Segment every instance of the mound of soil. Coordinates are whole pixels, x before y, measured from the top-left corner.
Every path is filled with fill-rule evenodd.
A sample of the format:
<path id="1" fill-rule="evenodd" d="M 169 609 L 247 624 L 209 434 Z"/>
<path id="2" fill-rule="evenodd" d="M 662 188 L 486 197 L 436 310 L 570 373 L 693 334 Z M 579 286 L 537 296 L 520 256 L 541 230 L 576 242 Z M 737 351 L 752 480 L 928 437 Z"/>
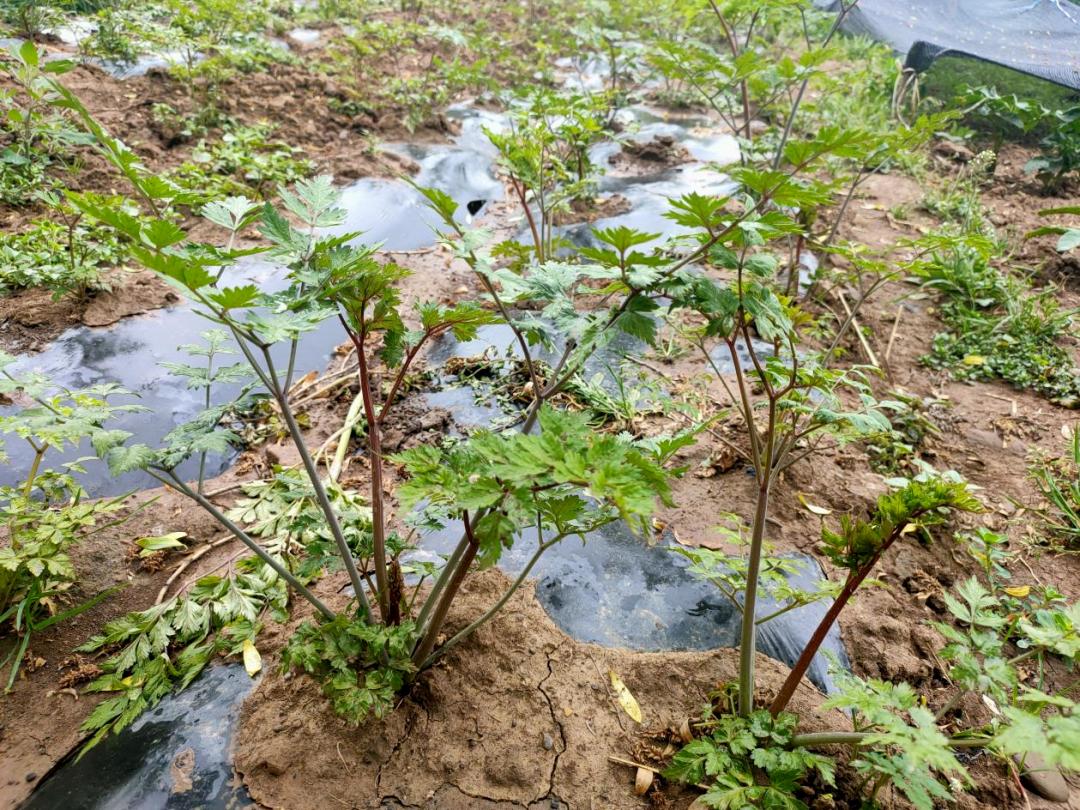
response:
<path id="1" fill-rule="evenodd" d="M 691 158 L 690 152 L 671 135 L 661 134 L 651 140 L 642 142 L 634 140 L 628 140 L 623 146 L 622 150 L 614 156 L 612 162 L 616 165 L 636 162 L 635 161 L 666 166 L 673 166 L 688 162 Z"/>
<path id="2" fill-rule="evenodd" d="M 112 289 L 94 294 L 81 301 L 69 295 L 55 300 L 49 291 L 39 288 L 18 291 L 7 297 L 0 297 L 0 348 L 13 352 L 40 350 L 48 342 L 69 328 L 82 324 L 93 327 L 109 326 L 126 317 L 144 313 L 178 303 L 181 297 L 166 283 L 149 271 L 130 272 L 115 271 L 107 278 Z"/>
<path id="3" fill-rule="evenodd" d="M 639 653 L 576 642 L 557 629 L 537 601 L 530 583 L 511 599 L 502 612 L 422 677 L 414 689 L 388 717 L 353 728 L 336 715 L 308 677 L 268 674 L 245 704 L 236 737 L 235 765 L 256 802 L 271 808 L 323 808 L 329 795 L 354 808 L 586 808 L 687 807 L 698 793 L 669 786 L 653 788 L 644 799 L 633 796 L 634 768 L 610 761 L 612 756 L 640 762 L 646 745 L 640 727 L 619 708 L 610 687 L 609 670 L 618 673 L 640 703 L 646 730 L 677 729 L 686 718 L 699 715 L 710 691 L 737 676 L 737 653 L 731 649 L 689 653 Z M 492 570 L 471 578 L 453 609 L 448 632 L 454 631 L 494 603 L 510 582 L 500 571 Z M 821 695 L 804 684 L 793 707 L 804 716 L 806 730 L 846 729 L 849 725 L 842 713 L 817 711 Z M 761 656 L 758 663 L 762 691 L 773 692 L 784 676 L 782 665 Z M 278 628 L 279 643 L 289 630 Z"/>
<path id="4" fill-rule="evenodd" d="M 605 197 L 588 200 L 576 199 L 571 203 L 569 211 L 557 211 L 553 218 L 553 223 L 558 226 L 582 223 L 591 223 L 601 219 L 618 216 L 629 212 L 632 206 L 629 200 L 621 194 L 613 194 Z"/>

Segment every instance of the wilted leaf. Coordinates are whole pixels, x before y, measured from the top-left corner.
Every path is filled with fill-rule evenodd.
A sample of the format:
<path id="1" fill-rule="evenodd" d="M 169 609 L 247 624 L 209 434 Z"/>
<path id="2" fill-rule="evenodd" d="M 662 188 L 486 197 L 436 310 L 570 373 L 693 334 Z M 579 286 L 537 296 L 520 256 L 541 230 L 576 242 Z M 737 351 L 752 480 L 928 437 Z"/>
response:
<path id="1" fill-rule="evenodd" d="M 140 556 L 145 557 L 157 552 L 170 549 L 182 549 L 187 547 L 180 539 L 187 536 L 186 532 L 180 531 L 157 536 L 139 538 L 134 542 L 142 549 Z"/>
<path id="2" fill-rule="evenodd" d="M 811 513 L 818 516 L 824 516 L 832 514 L 832 510 L 828 508 L 816 505 L 808 501 L 802 493 L 799 493 L 797 497 L 800 502 Z"/>
<path id="3" fill-rule="evenodd" d="M 1030 586 L 1024 585 L 1026 586 L 1020 586 L 1006 587 L 1003 589 L 1005 593 L 1016 598 L 1022 599 L 1027 597 L 1031 590 Z"/>
<path id="4" fill-rule="evenodd" d="M 251 639 L 244 639 L 242 646 L 242 654 L 244 666 L 246 671 L 249 676 L 253 677 L 258 674 L 262 667 L 261 656 Z"/>
<path id="5" fill-rule="evenodd" d="M 637 723 L 642 723 L 642 715 L 640 707 L 635 697 L 622 680 L 619 675 L 610 669 L 609 675 L 612 686 L 616 693 L 618 703 L 623 710 Z"/>

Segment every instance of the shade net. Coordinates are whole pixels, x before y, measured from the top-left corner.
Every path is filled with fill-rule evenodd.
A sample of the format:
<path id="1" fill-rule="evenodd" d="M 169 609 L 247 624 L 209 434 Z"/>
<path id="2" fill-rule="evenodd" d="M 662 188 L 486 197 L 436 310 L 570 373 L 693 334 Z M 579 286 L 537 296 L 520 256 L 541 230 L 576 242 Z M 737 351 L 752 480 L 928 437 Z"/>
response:
<path id="1" fill-rule="evenodd" d="M 907 66 L 922 72 L 938 57 L 954 55 L 967 56 L 1008 67 L 1071 88 L 1080 89 L 1080 5 L 1069 0 L 860 0 L 844 19 L 844 28 L 853 33 L 861 33 L 890 44 L 899 52 L 907 55 Z M 841 0 L 815 0 L 819 7 L 839 11 Z"/>

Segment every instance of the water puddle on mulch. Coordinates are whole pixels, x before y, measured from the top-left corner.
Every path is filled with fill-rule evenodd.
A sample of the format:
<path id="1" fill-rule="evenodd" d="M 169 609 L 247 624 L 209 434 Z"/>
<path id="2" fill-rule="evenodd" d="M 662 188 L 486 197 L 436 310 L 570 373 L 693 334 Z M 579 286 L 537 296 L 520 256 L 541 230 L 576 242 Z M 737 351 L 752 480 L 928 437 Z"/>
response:
<path id="1" fill-rule="evenodd" d="M 76 761 L 77 750 L 56 766 L 22 806 L 22 810 L 236 810 L 255 807 L 231 766 L 231 745 L 240 706 L 255 684 L 241 665 L 211 665 L 185 690 L 167 697 L 118 735 L 110 735 Z"/>
<path id="2" fill-rule="evenodd" d="M 109 328 L 80 326 L 65 332 L 43 352 L 20 359 L 13 372 L 41 371 L 60 385 L 73 388 L 113 382 L 132 391 L 147 412 L 122 415 L 111 426 L 133 433 L 133 441 L 156 445 L 172 428 L 196 415 L 202 409 L 201 392 L 189 390 L 183 381 L 163 373 L 160 362 L 188 362 L 177 346 L 197 342 L 209 325 L 186 304 L 129 318 Z M 468 105 L 456 105 L 447 109 L 447 117 L 459 121 L 462 128 L 453 145 L 396 144 L 389 147 L 418 161 L 420 169 L 415 182 L 444 190 L 460 204 L 459 215 L 465 221 L 482 215 L 489 202 L 502 198 L 503 187 L 493 174 L 495 153 L 483 129 L 501 130 L 506 126 L 505 116 Z M 342 190 L 348 220 L 333 232 L 361 231 L 364 243 L 381 242 L 389 252 L 422 249 L 435 245 L 437 223 L 418 192 L 403 181 L 365 178 Z M 568 226 L 560 230 L 577 244 L 592 244 L 590 228 L 624 225 L 670 237 L 683 233 L 682 227 L 663 217 L 669 199 L 692 191 L 727 194 L 732 185 L 724 175 L 697 163 L 664 170 L 659 178 L 628 178 L 605 174 L 600 183 L 604 191 L 622 193 L 631 203 L 629 212 L 588 225 Z M 336 323 L 329 322 L 302 339 L 298 356 L 298 374 L 325 368 L 334 348 L 344 340 Z M 105 496 L 153 486 L 157 483 L 139 471 L 112 478 L 101 462 L 90 460 L 81 482 L 92 496 Z M 283 270 L 259 259 L 245 259 L 229 272 L 228 283 L 257 283 L 269 291 L 281 287 Z M 32 449 L 20 442 L 9 442 L 10 464 L 0 471 L 0 486 L 16 483 L 32 458 Z M 456 410 L 462 395 L 452 392 L 434 396 L 430 404 Z M 81 446 L 53 456 L 54 464 L 90 456 L 89 447 Z M 208 476 L 227 470 L 234 456 L 209 458 Z M 215 402 L 227 402 L 240 388 L 223 384 L 214 389 Z M 630 116 L 654 127 L 657 116 L 643 108 L 634 108 Z M 591 360 L 585 374 L 605 372 L 610 355 Z M 688 143 L 701 127 L 674 127 Z M 713 150 L 730 148 L 733 139 L 715 135 Z M 189 477 L 195 475 L 197 461 L 191 460 L 178 472 Z"/>
<path id="3" fill-rule="evenodd" d="M 686 651 L 738 646 L 742 613 L 712 584 L 702 581 L 688 571 L 689 560 L 673 551 L 675 542 L 667 532 L 656 543 L 648 543 L 622 522 L 614 522 L 582 538 L 568 537 L 544 551 L 529 575 L 536 580 L 536 597 L 560 629 L 578 641 L 642 651 Z M 795 662 L 831 603 L 825 600 L 788 611 L 758 627 L 758 651 L 791 667 Z M 829 672 L 831 655 L 844 670 L 850 666 L 838 625 L 834 625 L 808 671 L 808 679 L 826 694 L 834 688 Z M 421 539 L 419 556 L 435 558 L 450 554 L 460 538 L 462 526 L 455 522 Z M 525 534 L 503 553 L 498 566 L 512 577 L 521 573 L 536 550 L 536 537 Z M 790 555 L 799 568 L 788 580 L 793 587 L 813 592 L 825 576 L 818 562 L 808 555 Z M 783 606 L 767 598 L 759 599 L 758 617 L 768 616 Z"/>
<path id="4" fill-rule="evenodd" d="M 64 333 L 42 352 L 21 358 L 10 370 L 16 375 L 29 371 L 40 371 L 58 384 L 72 389 L 113 382 L 137 395 L 131 402 L 146 408 L 146 412 L 121 415 L 109 425 L 133 433 L 132 441 L 157 446 L 173 427 L 194 417 L 203 408 L 202 391 L 188 389 L 183 379 L 169 375 L 160 366 L 161 362 L 195 362 L 177 349 L 180 344 L 201 344 L 200 335 L 212 326 L 186 303 L 126 319 L 108 328 L 79 326 Z M 434 222 L 417 192 L 401 180 L 363 180 L 345 189 L 342 203 L 349 217 L 341 232 L 362 230 L 364 243 L 381 242 L 386 250 L 408 250 L 435 245 Z M 478 150 L 477 130 L 490 116 L 461 107 L 451 112 L 463 120 L 462 142 L 466 146 L 408 147 L 421 163 L 416 182 L 442 189 L 461 204 L 461 218 L 477 216 L 488 201 L 500 198 L 503 189 L 492 173 L 492 153 Z M 309 370 L 324 370 L 335 347 L 345 341 L 338 322 L 330 320 L 301 339 L 297 361 L 297 379 Z M 102 462 L 90 460 L 80 481 L 92 496 L 108 496 L 157 485 L 154 480 L 139 471 L 112 478 Z M 241 260 L 226 276 L 226 284 L 255 283 L 268 292 L 283 287 L 283 267 L 255 258 Z M 17 484 L 32 459 L 33 451 L 24 442 L 8 441 L 10 463 L 0 470 L 0 485 Z M 53 465 L 93 455 L 87 445 L 51 454 Z M 227 402 L 238 394 L 239 385 L 217 385 L 214 390 L 214 402 Z M 209 459 L 208 476 L 218 475 L 231 465 L 234 455 Z M 181 476 L 195 476 L 198 463 L 194 458 L 178 469 Z M 287 347 L 277 346 L 275 359 L 282 369 L 287 362 Z M 235 363 L 239 356 L 226 356 L 224 362 Z"/>

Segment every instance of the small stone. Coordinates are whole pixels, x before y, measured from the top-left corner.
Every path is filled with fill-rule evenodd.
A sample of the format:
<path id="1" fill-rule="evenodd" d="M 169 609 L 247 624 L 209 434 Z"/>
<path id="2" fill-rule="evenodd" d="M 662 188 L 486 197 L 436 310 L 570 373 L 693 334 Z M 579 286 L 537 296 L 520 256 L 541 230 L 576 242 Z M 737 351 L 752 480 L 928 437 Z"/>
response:
<path id="1" fill-rule="evenodd" d="M 1070 788 L 1060 771 L 1046 763 L 1042 756 L 1034 752 L 1029 752 L 1023 757 L 1025 770 L 1021 775 L 1021 779 L 1028 788 L 1041 797 L 1053 802 L 1064 803 L 1069 801 L 1070 795 Z M 1016 757 L 1018 763 L 1020 758 Z"/>
<path id="2" fill-rule="evenodd" d="M 36 781 L 38 777 L 35 771 L 27 773 L 25 778 L 26 782 L 31 783 Z"/>
<path id="3" fill-rule="evenodd" d="M 262 765 L 268 773 L 274 776 L 282 776 L 287 770 L 289 764 L 276 756 L 271 756 L 263 760 Z"/>
<path id="4" fill-rule="evenodd" d="M 939 594 L 932 594 L 926 598 L 926 606 L 938 614 L 943 614 L 947 612 L 947 605 Z"/>
<path id="5" fill-rule="evenodd" d="M 394 452 L 398 449 L 405 438 L 404 433 L 397 429 L 391 428 L 384 433 L 382 444 L 383 449 L 390 452 Z"/>
<path id="6" fill-rule="evenodd" d="M 549 751 L 553 749 L 554 745 L 554 741 L 551 735 L 545 732 L 543 736 L 543 740 L 542 742 L 544 749 Z"/>
<path id="7" fill-rule="evenodd" d="M 449 420 L 447 412 L 440 410 L 433 410 L 422 415 L 420 419 L 420 428 L 426 430 L 444 427 Z"/>
<path id="8" fill-rule="evenodd" d="M 964 145 L 953 141 L 945 140 L 936 143 L 933 148 L 935 153 L 947 159 L 962 163 L 966 163 L 972 160 L 975 156 L 971 149 Z"/>
<path id="9" fill-rule="evenodd" d="M 893 566 L 896 577 L 901 583 L 905 583 L 917 577 L 921 570 L 919 555 L 907 548 L 902 548 L 896 557 Z"/>

